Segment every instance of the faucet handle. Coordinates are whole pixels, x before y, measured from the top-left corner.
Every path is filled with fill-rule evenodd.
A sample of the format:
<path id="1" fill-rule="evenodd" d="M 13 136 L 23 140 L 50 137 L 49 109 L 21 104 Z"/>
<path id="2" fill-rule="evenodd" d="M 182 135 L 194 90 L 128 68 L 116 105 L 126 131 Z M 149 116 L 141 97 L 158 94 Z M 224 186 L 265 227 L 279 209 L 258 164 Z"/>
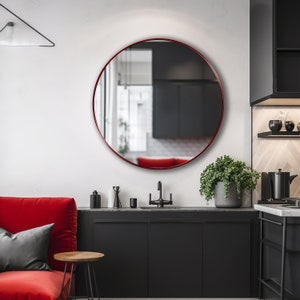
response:
<path id="1" fill-rule="evenodd" d="M 151 193 L 149 193 L 149 205 L 153 204 L 151 202 Z"/>

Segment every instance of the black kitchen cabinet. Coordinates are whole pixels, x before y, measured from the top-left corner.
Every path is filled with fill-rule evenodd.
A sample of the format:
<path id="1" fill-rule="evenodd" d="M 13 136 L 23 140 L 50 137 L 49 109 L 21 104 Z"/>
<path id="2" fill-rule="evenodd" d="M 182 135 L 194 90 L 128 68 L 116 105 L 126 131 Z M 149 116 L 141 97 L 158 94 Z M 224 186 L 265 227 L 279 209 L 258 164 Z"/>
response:
<path id="1" fill-rule="evenodd" d="M 126 294 L 129 297 L 147 297 L 147 225 L 142 223 L 122 222 L 110 222 L 98 220 L 94 224 L 94 250 L 108 254 L 102 262 L 96 265 L 96 271 L 101 280 L 101 297 L 114 297 L 119 298 Z"/>
<path id="2" fill-rule="evenodd" d="M 139 220 L 132 219 L 128 220 L 123 218 L 119 219 L 108 219 L 100 213 L 92 211 L 79 211 L 78 236 L 78 250 L 90 250 L 104 253 L 105 257 L 94 266 L 101 297 L 122 297 L 126 294 L 126 297 L 147 297 L 147 223 Z M 85 286 L 85 278 L 83 272 L 79 271 L 77 277 L 77 293 L 84 296 Z"/>
<path id="3" fill-rule="evenodd" d="M 118 297 L 122 298 L 145 297 L 199 298 L 204 297 L 256 297 L 258 282 L 258 212 L 252 209 L 228 209 L 224 210 L 213 208 L 208 209 L 174 210 L 165 208 L 161 210 L 123 209 L 78 209 L 78 250 L 103 252 L 106 256 L 95 264 L 97 283 L 101 297 Z M 83 271 L 79 266 L 76 275 L 76 290 L 79 296 L 85 291 Z"/>
<path id="4" fill-rule="evenodd" d="M 250 220 L 237 220 L 232 222 L 223 220 L 223 222 L 208 222 L 204 225 L 203 242 L 205 246 L 204 251 L 203 271 L 205 275 L 203 278 L 204 294 L 205 297 L 251 297 L 252 293 L 251 280 L 252 280 L 251 271 L 251 249 L 252 245 L 251 236 L 252 225 Z M 216 290 L 216 281 L 219 287 Z"/>
<path id="5" fill-rule="evenodd" d="M 192 297 L 196 298 L 202 296 L 202 224 L 183 222 L 178 223 L 172 222 L 161 222 L 149 224 L 149 297 L 178 297 L 176 298 Z"/>
<path id="6" fill-rule="evenodd" d="M 300 28 L 300 2 L 291 0 L 276 0 L 275 13 L 275 23 L 276 43 L 275 56 L 276 60 L 277 88 L 276 92 L 281 93 L 288 93 L 300 95 L 300 44 L 299 40 Z"/>
<path id="7" fill-rule="evenodd" d="M 250 100 L 252 105 L 259 101 L 271 97 L 273 94 L 273 50 L 274 52 L 273 43 L 273 32 L 274 28 L 273 21 L 273 6 L 274 8 L 273 0 L 251 0 L 250 3 Z"/>
<path id="8" fill-rule="evenodd" d="M 261 296 L 264 299 L 280 299 L 291 300 L 300 299 L 300 287 L 299 283 L 300 279 L 300 241 L 298 237 L 300 233 L 300 219 L 296 217 L 282 217 L 260 212 L 261 228 L 261 234 L 260 238 L 261 242 L 261 263 L 259 276 Z"/>
<path id="9" fill-rule="evenodd" d="M 250 99 L 252 105 L 268 98 L 300 98 L 300 43 L 298 37 L 300 33 L 300 1 L 288 0 L 251 0 L 250 21 L 251 32 L 250 37 L 250 80 L 251 84 L 250 93 Z"/>

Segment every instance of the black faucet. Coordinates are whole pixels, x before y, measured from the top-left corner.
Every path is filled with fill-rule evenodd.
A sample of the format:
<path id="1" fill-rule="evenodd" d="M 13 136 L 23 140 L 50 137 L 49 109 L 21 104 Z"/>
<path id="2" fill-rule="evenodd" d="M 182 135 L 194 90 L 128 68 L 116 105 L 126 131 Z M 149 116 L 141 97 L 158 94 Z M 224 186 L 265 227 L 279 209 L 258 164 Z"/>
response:
<path id="1" fill-rule="evenodd" d="M 172 193 L 170 193 L 170 200 L 164 200 L 162 196 L 162 185 L 161 181 L 158 181 L 157 190 L 158 188 L 159 194 L 159 198 L 156 200 L 151 200 L 151 192 L 149 195 L 149 205 L 157 205 L 157 207 L 159 207 L 163 208 L 165 204 L 166 205 L 171 205 L 173 204 L 172 197 Z"/>

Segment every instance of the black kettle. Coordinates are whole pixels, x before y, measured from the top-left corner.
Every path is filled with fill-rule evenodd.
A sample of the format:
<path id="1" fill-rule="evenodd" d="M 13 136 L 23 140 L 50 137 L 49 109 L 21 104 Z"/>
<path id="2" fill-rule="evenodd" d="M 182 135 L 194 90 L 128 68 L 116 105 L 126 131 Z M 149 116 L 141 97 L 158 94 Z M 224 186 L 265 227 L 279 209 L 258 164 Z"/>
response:
<path id="1" fill-rule="evenodd" d="M 262 200 L 269 200 L 270 198 L 274 200 L 280 200 L 284 198 L 286 198 L 290 196 L 290 185 L 294 179 L 294 178 L 298 176 L 299 175 L 292 175 L 291 176 L 289 172 L 283 172 L 279 168 L 278 171 L 274 172 L 262 173 Z"/>

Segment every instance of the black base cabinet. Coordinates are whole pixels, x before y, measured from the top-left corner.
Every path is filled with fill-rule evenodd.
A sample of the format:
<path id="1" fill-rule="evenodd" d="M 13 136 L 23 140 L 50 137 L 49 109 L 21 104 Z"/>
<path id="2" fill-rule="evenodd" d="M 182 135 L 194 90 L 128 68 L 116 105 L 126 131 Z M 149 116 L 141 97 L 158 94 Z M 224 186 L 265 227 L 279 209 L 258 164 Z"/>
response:
<path id="1" fill-rule="evenodd" d="M 252 295 L 251 290 L 251 225 L 251 220 L 230 222 L 224 220 L 223 222 L 213 222 L 205 224 L 204 229 L 204 259 L 203 263 L 204 277 L 204 293 L 206 297 L 243 297 Z"/>
<path id="2" fill-rule="evenodd" d="M 282 217 L 276 216 L 266 213 L 260 213 L 261 225 L 261 271 L 259 275 L 261 284 L 261 299 L 296 300 L 300 299 L 300 241 L 299 237 L 300 233 L 300 217 Z"/>
<path id="3" fill-rule="evenodd" d="M 178 223 L 172 222 L 161 222 L 149 224 L 149 297 L 176 297 L 180 298 L 187 297 L 202 297 L 202 290 L 202 224 L 183 222 Z"/>
<path id="4" fill-rule="evenodd" d="M 122 209 L 115 210 L 109 209 L 78 209 L 78 250 L 105 252 L 105 257 L 94 265 L 100 297 L 140 298 L 153 297 L 191 298 L 212 297 L 257 297 L 258 277 L 258 213 L 251 209 L 211 209 L 179 211 L 177 210 L 153 211 Z M 84 295 L 85 288 L 84 275 L 79 265 L 76 275 L 76 289 L 77 295 Z"/>
<path id="5" fill-rule="evenodd" d="M 114 222 L 102 222 L 99 219 L 94 226 L 94 251 L 98 251 L 107 254 L 103 262 L 97 264 L 96 272 L 101 280 L 101 296 L 106 297 L 123 297 L 124 294 L 130 297 L 147 297 L 147 225 L 142 223 Z"/>

